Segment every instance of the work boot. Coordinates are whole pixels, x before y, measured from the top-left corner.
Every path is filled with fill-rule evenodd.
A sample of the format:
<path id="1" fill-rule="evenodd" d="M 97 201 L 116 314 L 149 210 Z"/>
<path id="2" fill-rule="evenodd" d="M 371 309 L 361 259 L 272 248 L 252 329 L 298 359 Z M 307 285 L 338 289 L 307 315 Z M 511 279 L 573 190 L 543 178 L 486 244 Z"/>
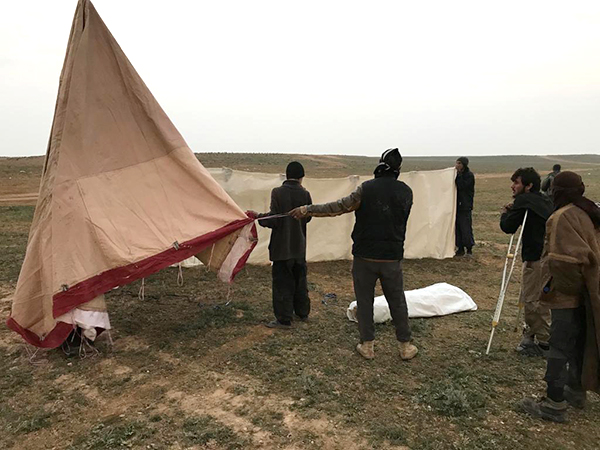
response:
<path id="1" fill-rule="evenodd" d="M 523 337 L 521 341 L 516 348 L 516 350 L 520 355 L 531 357 L 544 356 L 545 353 L 535 341 L 533 337 L 527 335 L 523 335 Z"/>
<path id="2" fill-rule="evenodd" d="M 291 323 L 287 323 L 281 322 L 277 320 L 274 320 L 270 322 L 265 324 L 265 326 L 269 328 L 280 329 L 292 329 Z"/>
<path id="3" fill-rule="evenodd" d="M 418 352 L 418 348 L 409 342 L 399 342 L 399 353 L 402 360 L 409 360 L 413 358 L 417 355 Z"/>
<path id="4" fill-rule="evenodd" d="M 567 417 L 566 413 L 567 407 L 567 402 L 564 400 L 560 402 L 553 401 L 553 400 L 543 396 L 541 399 L 537 400 L 530 398 L 526 398 L 520 401 L 517 405 L 525 412 L 535 418 L 541 418 L 545 420 L 561 423 L 567 422 Z"/>
<path id="5" fill-rule="evenodd" d="M 459 248 L 456 252 L 454 256 L 455 257 L 461 257 L 465 255 L 465 253 L 464 248 Z"/>
<path id="6" fill-rule="evenodd" d="M 584 409 L 586 403 L 586 399 L 587 395 L 585 390 L 580 390 L 574 389 L 565 384 L 563 392 L 564 397 L 568 404 L 575 408 L 580 409 Z"/>
<path id="7" fill-rule="evenodd" d="M 370 359 L 368 360 L 374 359 L 374 341 L 365 341 L 367 342 L 359 343 L 356 348 L 359 354 L 365 358 L 366 359 Z"/>

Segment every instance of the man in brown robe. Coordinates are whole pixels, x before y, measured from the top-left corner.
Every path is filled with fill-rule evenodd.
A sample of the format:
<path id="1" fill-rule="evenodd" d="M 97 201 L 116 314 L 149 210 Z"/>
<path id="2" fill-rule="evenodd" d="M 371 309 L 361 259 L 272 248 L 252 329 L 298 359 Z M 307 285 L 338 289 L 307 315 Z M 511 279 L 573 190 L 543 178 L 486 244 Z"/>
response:
<path id="1" fill-rule="evenodd" d="M 529 398 L 523 399 L 519 404 L 522 409 L 532 416 L 558 422 L 565 422 L 568 405 L 581 409 L 585 407 L 587 390 L 600 392 L 600 360 L 599 356 L 600 334 L 600 304 L 600 209 L 591 201 L 583 196 L 585 188 L 580 175 L 566 171 L 556 175 L 553 186 L 553 198 L 556 210 L 547 222 L 543 262 L 544 286 L 540 300 L 551 308 L 552 320 L 550 335 L 550 347 L 545 378 L 547 385 L 547 396 L 537 401 Z"/>

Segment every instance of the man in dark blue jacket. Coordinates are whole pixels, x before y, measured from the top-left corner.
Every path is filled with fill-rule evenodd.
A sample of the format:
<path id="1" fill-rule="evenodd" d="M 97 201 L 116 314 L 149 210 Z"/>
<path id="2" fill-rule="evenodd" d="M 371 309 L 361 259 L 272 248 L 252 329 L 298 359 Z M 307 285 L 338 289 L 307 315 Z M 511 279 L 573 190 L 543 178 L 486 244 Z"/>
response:
<path id="1" fill-rule="evenodd" d="M 522 256 L 523 262 L 520 303 L 524 305 L 526 327 L 521 341 L 517 348 L 518 353 L 530 356 L 541 356 L 549 349 L 550 313 L 549 309 L 540 303 L 540 296 L 543 288 L 542 283 L 541 256 L 543 251 L 546 223 L 553 211 L 553 204 L 549 199 L 540 193 L 540 176 L 534 168 L 519 168 L 511 177 L 514 202 L 505 206 L 502 212 L 500 223 L 501 230 L 508 234 L 514 234 L 523 222 L 526 210 L 527 216 L 522 239 Z"/>
<path id="2" fill-rule="evenodd" d="M 384 151 L 374 172 L 374 179 L 364 182 L 348 196 L 337 201 L 325 204 L 303 206 L 292 210 L 289 214 L 298 219 L 311 216 L 321 217 L 334 216 L 355 211 L 356 220 L 352 236 L 353 242 L 352 253 L 354 258 L 352 271 L 358 310 L 357 315 L 361 342 L 357 346 L 357 351 L 366 359 L 374 359 L 374 330 L 373 309 L 375 285 L 379 279 L 385 296 L 388 303 L 399 343 L 400 357 L 404 360 L 412 359 L 418 352 L 417 347 L 411 344 L 411 335 L 406 300 L 403 288 L 402 264 L 406 227 L 412 205 L 413 196 L 410 187 L 398 180 L 402 158 L 397 148 Z"/>
<path id="3" fill-rule="evenodd" d="M 455 181 L 457 192 L 456 240 L 456 245 L 457 249 L 456 256 L 461 256 L 465 255 L 465 248 L 468 255 L 472 255 L 472 248 L 475 244 L 472 226 L 472 213 L 474 201 L 475 179 L 474 175 L 468 167 L 469 161 L 467 157 L 459 157 L 456 162 L 457 175 Z"/>

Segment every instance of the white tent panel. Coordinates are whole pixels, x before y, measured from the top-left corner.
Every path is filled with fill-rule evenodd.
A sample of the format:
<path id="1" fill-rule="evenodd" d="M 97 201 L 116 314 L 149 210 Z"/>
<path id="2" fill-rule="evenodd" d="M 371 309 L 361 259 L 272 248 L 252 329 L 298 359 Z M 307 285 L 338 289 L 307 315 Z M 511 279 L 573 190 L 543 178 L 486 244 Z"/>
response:
<path id="1" fill-rule="evenodd" d="M 405 257 L 411 259 L 423 258 L 427 257 L 441 259 L 454 256 L 456 202 L 455 173 L 454 168 L 432 171 L 418 171 L 403 173 L 399 177 L 413 189 L 414 201 L 408 225 L 405 246 Z M 273 188 L 280 186 L 285 179 L 284 175 L 246 172 L 227 169 L 213 169 L 207 170 L 242 209 L 263 212 L 269 211 L 270 193 Z M 307 260 L 312 262 L 345 259 L 352 259 L 351 250 L 352 242 L 350 237 L 354 224 L 354 214 L 347 214 L 333 218 L 313 218 L 308 227 Z M 351 193 L 359 184 L 372 178 L 368 176 L 350 176 L 345 178 L 329 179 L 305 178 L 303 184 L 310 192 L 314 203 L 324 203 L 334 201 Z M 264 264 L 269 263 L 268 250 L 270 230 L 259 226 L 259 242 L 249 259 L 249 263 Z"/>

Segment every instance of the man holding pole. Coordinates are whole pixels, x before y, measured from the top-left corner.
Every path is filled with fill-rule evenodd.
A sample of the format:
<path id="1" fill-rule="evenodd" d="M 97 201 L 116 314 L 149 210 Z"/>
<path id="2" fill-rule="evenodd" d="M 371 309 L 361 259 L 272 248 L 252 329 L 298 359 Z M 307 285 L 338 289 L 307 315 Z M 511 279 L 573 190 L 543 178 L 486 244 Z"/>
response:
<path id="1" fill-rule="evenodd" d="M 550 313 L 548 308 L 540 304 L 539 298 L 542 287 L 541 265 L 540 261 L 543 249 L 546 222 L 554 210 L 551 201 L 540 193 L 541 177 L 534 168 L 519 168 L 511 177 L 514 202 L 503 207 L 500 223 L 501 230 L 508 234 L 514 234 L 521 225 L 527 211 L 527 219 L 524 226 L 522 241 L 522 257 L 523 263 L 520 302 L 524 306 L 526 326 L 524 330 L 522 339 L 517 348 L 518 353 L 528 356 L 544 356 L 549 348 Z"/>
<path id="2" fill-rule="evenodd" d="M 313 216 L 320 217 L 335 216 L 354 211 L 356 218 L 355 226 L 352 235 L 353 243 L 352 252 L 354 257 L 352 271 L 354 286 L 358 309 L 357 316 L 361 342 L 357 345 L 357 352 L 366 359 L 374 359 L 374 330 L 373 309 L 375 285 L 379 278 L 386 299 L 388 303 L 399 343 L 399 354 L 402 360 L 411 360 L 418 352 L 417 347 L 411 344 L 411 335 L 406 300 L 403 288 L 403 278 L 402 265 L 406 227 L 412 205 L 413 196 L 410 187 L 397 179 L 400 173 L 402 158 L 397 148 L 385 150 L 374 172 L 374 179 L 364 182 L 348 196 L 328 204 L 302 206 L 291 211 L 290 215 L 298 219 Z"/>

